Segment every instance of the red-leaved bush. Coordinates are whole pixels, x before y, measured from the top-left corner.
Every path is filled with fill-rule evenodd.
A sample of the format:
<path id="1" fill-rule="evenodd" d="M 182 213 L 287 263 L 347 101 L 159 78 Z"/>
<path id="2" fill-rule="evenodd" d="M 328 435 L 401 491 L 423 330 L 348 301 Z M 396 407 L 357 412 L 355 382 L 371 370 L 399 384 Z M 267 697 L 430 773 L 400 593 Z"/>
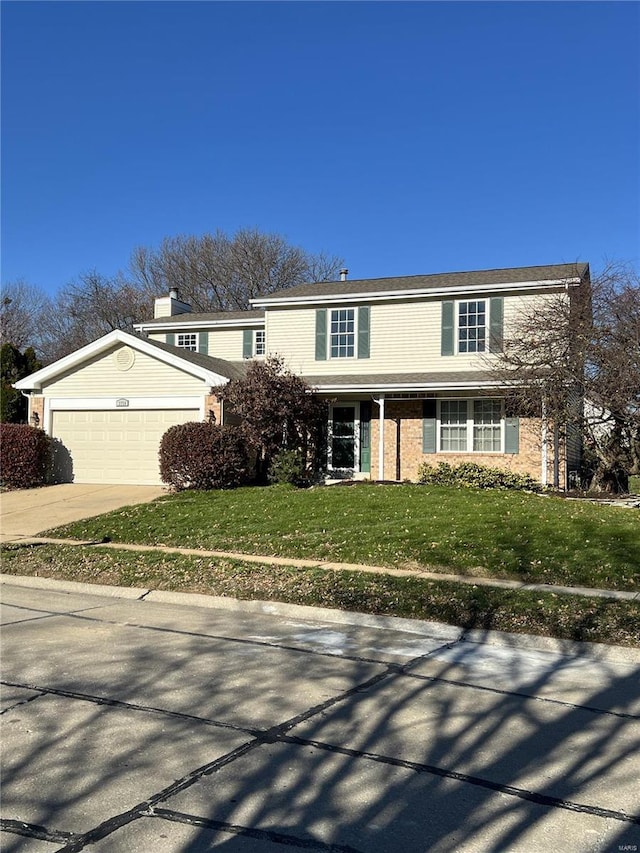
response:
<path id="1" fill-rule="evenodd" d="M 24 424 L 0 423 L 0 479 L 3 485 L 9 488 L 30 488 L 46 485 L 51 463 L 51 438 L 40 429 Z"/>
<path id="2" fill-rule="evenodd" d="M 190 422 L 172 427 L 163 435 L 160 446 L 160 471 L 162 480 L 177 490 L 192 489 L 208 490 L 233 488 L 249 483 L 252 467 L 246 444 L 236 427 L 228 425 L 218 425 L 205 422 Z"/>

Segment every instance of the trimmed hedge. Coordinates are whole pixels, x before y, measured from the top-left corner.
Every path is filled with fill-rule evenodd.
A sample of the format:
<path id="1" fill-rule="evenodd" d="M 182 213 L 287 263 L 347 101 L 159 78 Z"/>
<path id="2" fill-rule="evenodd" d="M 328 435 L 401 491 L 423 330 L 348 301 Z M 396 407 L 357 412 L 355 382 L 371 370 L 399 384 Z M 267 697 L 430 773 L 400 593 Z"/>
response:
<path id="1" fill-rule="evenodd" d="M 205 490 L 234 488 L 246 484 L 250 481 L 252 466 L 246 444 L 237 427 L 229 425 L 218 425 L 205 422 L 191 422 L 171 427 L 162 437 L 159 451 L 161 480 L 177 490 L 194 489 Z"/>
<path id="2" fill-rule="evenodd" d="M 542 490 L 540 483 L 530 476 L 513 472 L 505 469 L 486 466 L 471 462 L 465 462 L 454 466 L 445 462 L 441 462 L 435 467 L 426 462 L 419 467 L 418 474 L 418 482 L 422 484 L 428 484 L 466 487 L 504 489 L 537 492 Z"/>
<path id="3" fill-rule="evenodd" d="M 51 465 L 52 439 L 40 429 L 24 424 L 0 423 L 0 478 L 4 486 L 14 489 L 25 488 L 32 488 L 45 485 L 48 480 Z"/>

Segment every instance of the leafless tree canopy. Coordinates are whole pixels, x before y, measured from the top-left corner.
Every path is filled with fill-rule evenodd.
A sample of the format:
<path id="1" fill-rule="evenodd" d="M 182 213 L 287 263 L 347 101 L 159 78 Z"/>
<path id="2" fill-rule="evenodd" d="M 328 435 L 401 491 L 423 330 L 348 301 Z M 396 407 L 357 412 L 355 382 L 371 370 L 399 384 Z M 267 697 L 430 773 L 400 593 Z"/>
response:
<path id="1" fill-rule="evenodd" d="M 105 276 L 94 270 L 81 275 L 50 298 L 37 287 L 22 281 L 7 285 L 3 290 L 0 302 L 0 342 L 11 342 L 20 349 L 31 344 L 44 364 L 50 363 L 115 329 L 133 330 L 133 324 L 153 317 L 153 298 L 166 295 L 175 287 L 196 312 L 248 309 L 250 299 L 304 282 L 336 279 L 343 259 L 322 254 L 312 254 L 288 244 L 282 236 L 244 229 L 230 237 L 219 231 L 214 234 L 165 238 L 159 248 L 138 247 L 132 254 L 129 270 L 112 277 Z"/>
<path id="2" fill-rule="evenodd" d="M 593 281 L 583 284 L 571 302 L 561 293 L 522 310 L 512 328 L 506 332 L 503 351 L 494 374 L 510 388 L 514 407 L 524 414 L 540 414 L 543 400 L 547 414 L 559 424 L 571 424 L 580 430 L 586 447 L 592 455 L 594 468 L 592 487 L 616 491 L 626 489 L 629 473 L 640 473 L 640 281 L 637 273 L 626 265 L 611 263 Z"/>
<path id="3" fill-rule="evenodd" d="M 194 311 L 204 312 L 248 309 L 250 299 L 305 282 L 335 279 L 343 262 L 341 258 L 309 253 L 299 247 L 290 245 L 278 234 L 265 234 L 255 230 L 243 229 L 231 237 L 221 232 L 199 236 L 181 236 L 165 239 L 157 250 L 139 246 L 133 253 L 130 263 L 131 273 L 134 283 L 146 292 L 154 295 L 165 294 L 174 286 L 179 290 L 181 299 L 191 304 Z"/>
<path id="4" fill-rule="evenodd" d="M 0 344 L 10 343 L 20 350 L 32 345 L 37 339 L 41 317 L 45 314 L 48 306 L 48 300 L 46 296 L 38 287 L 23 280 L 16 280 L 3 286 L 0 298 Z"/>

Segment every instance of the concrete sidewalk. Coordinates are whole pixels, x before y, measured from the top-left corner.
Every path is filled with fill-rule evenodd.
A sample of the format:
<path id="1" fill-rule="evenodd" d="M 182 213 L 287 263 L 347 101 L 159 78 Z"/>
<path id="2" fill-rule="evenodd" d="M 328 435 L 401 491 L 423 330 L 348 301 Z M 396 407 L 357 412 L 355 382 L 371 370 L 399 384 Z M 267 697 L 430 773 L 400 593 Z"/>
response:
<path id="1" fill-rule="evenodd" d="M 298 558 L 292 558 L 200 549 L 80 540 L 62 539 L 43 537 L 25 537 L 20 544 L 50 544 L 80 547 L 95 547 L 142 552 L 158 552 L 180 554 L 190 556 L 220 558 L 269 565 L 289 566 L 295 568 L 316 568 L 331 571 L 349 571 L 454 582 L 464 584 L 514 590 L 522 590 L 552 593 L 559 595 L 570 595 L 626 601 L 640 601 L 640 592 L 544 584 L 527 583 L 520 581 L 434 572 L 420 569 L 399 569 L 391 567 L 344 563 Z"/>

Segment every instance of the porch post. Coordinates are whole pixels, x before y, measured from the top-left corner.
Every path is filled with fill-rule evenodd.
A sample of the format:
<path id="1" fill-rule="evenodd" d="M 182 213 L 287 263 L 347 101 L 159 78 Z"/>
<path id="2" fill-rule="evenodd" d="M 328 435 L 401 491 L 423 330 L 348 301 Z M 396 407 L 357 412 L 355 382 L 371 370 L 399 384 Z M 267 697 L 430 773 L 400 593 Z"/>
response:
<path id="1" fill-rule="evenodd" d="M 384 480 L 384 432 L 385 410 L 385 399 L 384 394 L 380 394 L 378 401 L 379 411 L 379 433 L 378 456 L 378 480 Z"/>
<path id="2" fill-rule="evenodd" d="M 547 411 L 546 400 L 543 395 L 542 400 L 541 418 L 542 422 L 541 431 L 541 483 L 543 486 L 547 486 L 548 476 L 547 472 L 548 458 L 548 432 Z"/>

